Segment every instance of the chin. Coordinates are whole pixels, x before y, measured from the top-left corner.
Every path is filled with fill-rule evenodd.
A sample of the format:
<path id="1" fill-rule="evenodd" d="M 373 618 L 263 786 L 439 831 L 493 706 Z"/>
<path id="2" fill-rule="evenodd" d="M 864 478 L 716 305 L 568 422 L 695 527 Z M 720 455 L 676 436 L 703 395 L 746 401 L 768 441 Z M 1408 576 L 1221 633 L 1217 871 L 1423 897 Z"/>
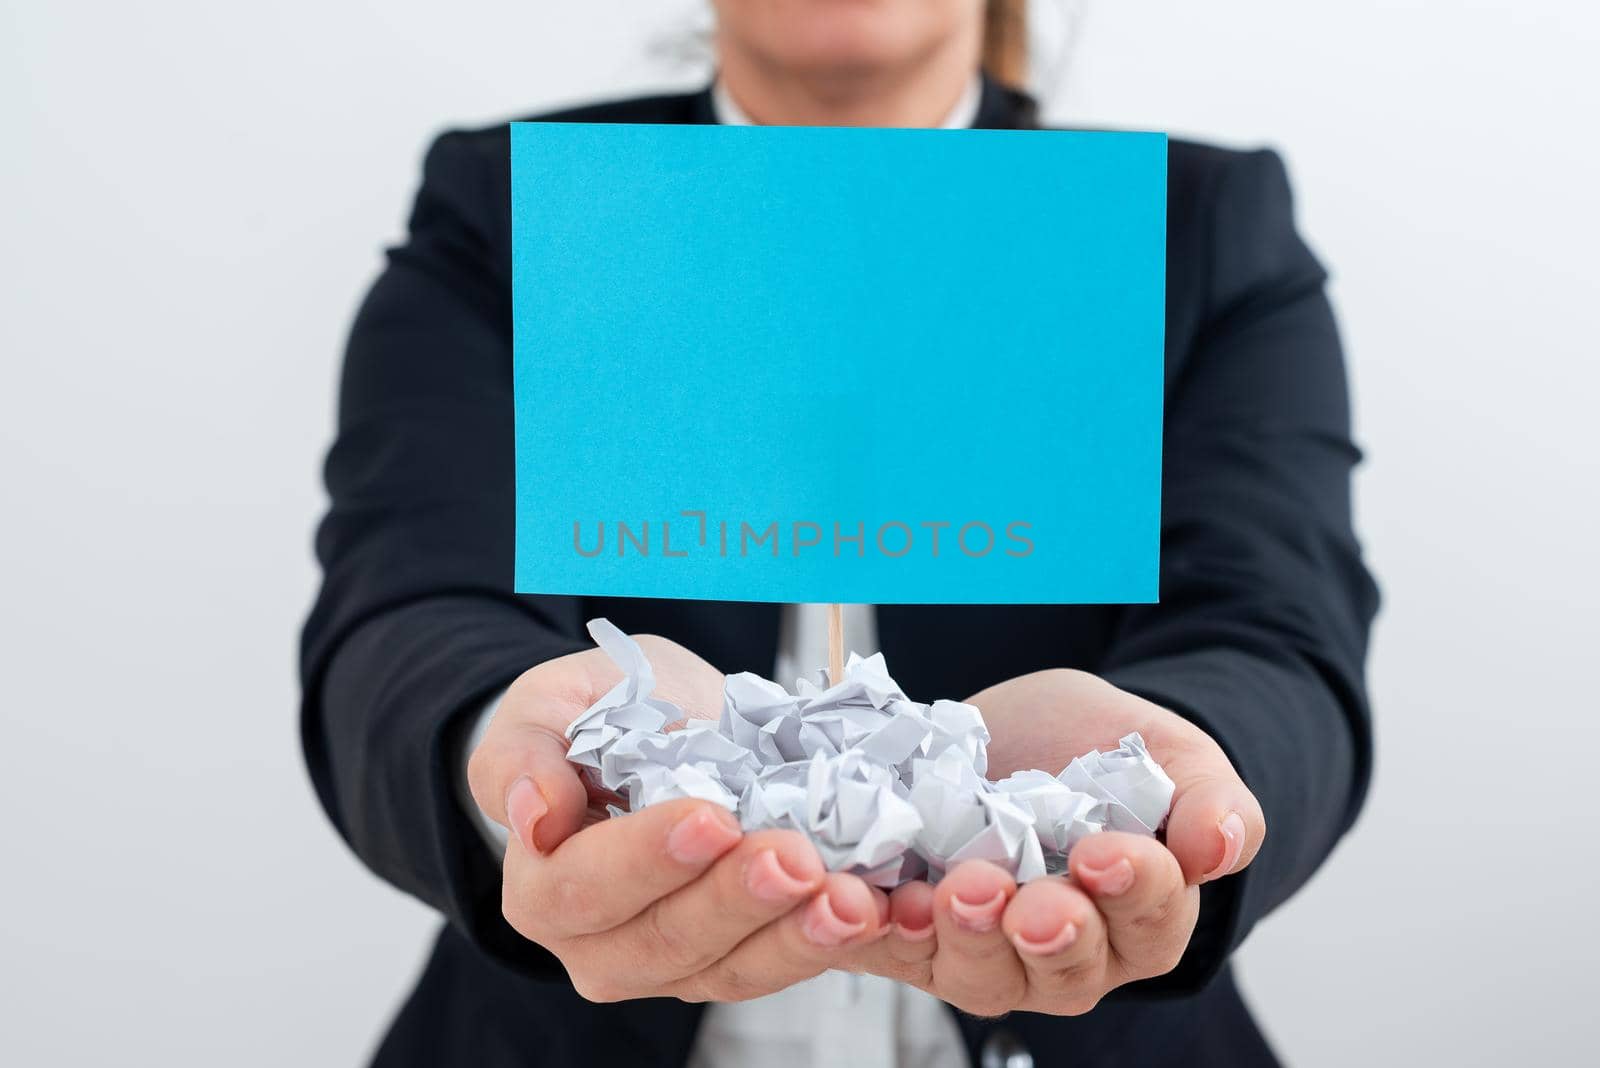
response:
<path id="1" fill-rule="evenodd" d="M 733 0 L 722 0 L 718 5 L 724 30 L 738 35 L 746 44 L 780 66 L 796 70 L 849 72 L 896 66 L 937 47 L 957 29 L 975 0 Z"/>

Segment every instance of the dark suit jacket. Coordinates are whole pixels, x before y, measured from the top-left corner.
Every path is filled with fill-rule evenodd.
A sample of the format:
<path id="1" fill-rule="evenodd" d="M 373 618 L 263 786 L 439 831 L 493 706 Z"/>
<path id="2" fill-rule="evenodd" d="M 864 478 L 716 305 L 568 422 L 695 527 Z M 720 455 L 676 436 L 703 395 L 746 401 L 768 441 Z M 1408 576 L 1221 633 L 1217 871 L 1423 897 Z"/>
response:
<path id="1" fill-rule="evenodd" d="M 1362 661 L 1377 597 L 1350 526 L 1349 473 L 1360 457 L 1350 439 L 1345 370 L 1320 266 L 1295 232 L 1285 172 L 1276 155 L 1170 144 L 1165 443 L 1160 604 L 1119 607 L 881 607 L 880 644 L 910 694 L 962 697 L 1005 678 L 1057 665 L 1084 668 L 1189 716 L 1219 740 L 1263 805 L 1270 832 L 1249 871 L 1204 887 L 1200 928 L 1175 972 L 1121 992 L 1081 1019 L 1015 1014 L 1000 1021 L 960 1019 L 973 1054 L 1002 1027 L 1028 1046 L 1039 1064 L 1238 1065 L 1272 1061 L 1236 993 L 1225 962 L 1253 924 L 1306 881 L 1351 823 L 1365 792 L 1371 753 Z M 422 978 L 379 1051 L 379 1065 L 682 1064 L 702 1009 L 667 999 L 594 1006 L 577 998 L 555 959 L 514 933 L 499 914 L 499 867 L 462 813 L 452 786 L 462 720 L 530 665 L 589 646 L 581 625 L 592 615 L 676 639 L 725 671 L 771 671 L 780 610 L 774 605 L 518 596 L 512 592 L 513 492 L 507 126 L 442 135 L 429 151 L 408 234 L 361 307 L 345 357 L 337 436 L 325 466 L 331 506 L 315 542 L 326 580 L 302 635 L 303 733 L 306 758 L 320 800 L 345 840 L 376 874 L 437 908 L 448 921 Z M 600 104 L 545 119 L 677 123 L 714 122 L 707 92 Z M 1021 128 L 1035 123 L 1028 99 L 987 83 L 977 125 Z"/>

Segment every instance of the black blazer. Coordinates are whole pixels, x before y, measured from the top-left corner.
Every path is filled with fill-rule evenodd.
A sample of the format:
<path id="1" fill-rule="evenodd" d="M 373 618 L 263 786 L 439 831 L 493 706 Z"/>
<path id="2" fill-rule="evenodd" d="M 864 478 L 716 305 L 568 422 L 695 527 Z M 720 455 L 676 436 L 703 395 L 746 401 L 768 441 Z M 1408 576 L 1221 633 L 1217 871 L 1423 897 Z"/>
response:
<path id="1" fill-rule="evenodd" d="M 1377 597 L 1350 526 L 1349 476 L 1360 456 L 1350 439 L 1344 364 L 1319 265 L 1295 232 L 1285 171 L 1275 154 L 1170 143 L 1165 442 L 1160 604 L 1122 607 L 881 607 L 880 644 L 908 693 L 960 698 L 1007 677 L 1058 665 L 1084 668 L 1191 717 L 1219 740 L 1263 805 L 1270 833 L 1249 871 L 1204 887 L 1200 926 L 1175 972 L 1119 992 L 1081 1019 L 1018 1013 L 999 1021 L 959 1018 L 974 1059 L 999 1030 L 1030 1048 L 1037 1064 L 1238 1065 L 1273 1061 L 1239 999 L 1225 962 L 1254 923 L 1306 881 L 1352 822 L 1368 783 L 1370 741 L 1362 662 Z M 303 749 L 320 800 L 344 839 L 377 875 L 435 907 L 448 919 L 421 980 L 378 1052 L 378 1065 L 679 1065 L 685 1060 L 702 1008 L 665 999 L 593 1006 L 576 996 L 555 959 L 514 933 L 499 914 L 499 867 L 462 813 L 453 784 L 462 721 L 531 664 L 589 646 L 581 625 L 592 615 L 678 640 L 726 672 L 771 671 L 780 611 L 775 605 L 518 596 L 512 592 L 513 492 L 507 126 L 442 135 L 429 151 L 409 230 L 359 311 L 344 363 L 337 436 L 325 466 L 331 506 L 315 542 L 326 580 L 302 635 Z M 712 123 L 708 91 L 605 104 L 544 116 L 545 120 Z M 1022 128 L 1035 124 L 1028 98 L 986 83 L 977 125 Z"/>

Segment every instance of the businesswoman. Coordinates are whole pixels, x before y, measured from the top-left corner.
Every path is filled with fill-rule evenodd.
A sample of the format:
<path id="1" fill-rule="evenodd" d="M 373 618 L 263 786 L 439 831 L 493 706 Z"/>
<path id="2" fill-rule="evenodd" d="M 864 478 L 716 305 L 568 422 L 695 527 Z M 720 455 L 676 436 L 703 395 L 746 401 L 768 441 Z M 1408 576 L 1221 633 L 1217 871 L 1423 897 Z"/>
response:
<path id="1" fill-rule="evenodd" d="M 563 758 L 562 727 L 617 677 L 583 636 L 582 621 L 598 614 L 642 635 L 667 697 L 714 715 L 723 673 L 821 661 L 803 640 L 818 628 L 773 605 L 515 596 L 511 591 L 513 504 L 507 127 L 445 134 L 430 149 L 408 232 L 361 308 L 346 352 L 337 436 L 326 465 L 331 507 L 316 539 L 326 581 L 303 634 L 304 752 L 320 799 L 349 845 L 379 874 L 447 917 L 423 976 L 376 1053 L 378 1065 L 993 1064 L 1257 1065 L 1275 1062 L 1237 994 L 1227 959 L 1254 924 L 1308 879 L 1356 815 L 1371 760 L 1362 660 L 1377 597 L 1350 526 L 1349 479 L 1353 463 L 1342 356 L 1318 264 L 1295 232 L 1284 169 L 1275 155 L 1172 142 L 1169 178 L 1161 603 L 1136 607 L 865 607 L 851 632 L 884 651 L 910 693 L 972 696 L 994 733 L 990 774 L 1062 765 L 1074 754 L 1140 729 L 1179 787 L 1163 841 L 1105 833 L 1076 847 L 1069 876 L 1016 885 L 1000 868 L 969 861 L 935 887 L 917 882 L 886 896 L 851 876 L 825 872 L 809 843 L 785 831 L 744 834 L 716 807 L 684 800 L 604 822 L 585 818 L 591 798 Z M 1022 72 L 1021 2 L 1001 0 L 716 0 L 716 79 L 701 92 L 601 104 L 543 117 L 556 121 L 1033 127 L 1034 105 L 1014 87 Z"/>

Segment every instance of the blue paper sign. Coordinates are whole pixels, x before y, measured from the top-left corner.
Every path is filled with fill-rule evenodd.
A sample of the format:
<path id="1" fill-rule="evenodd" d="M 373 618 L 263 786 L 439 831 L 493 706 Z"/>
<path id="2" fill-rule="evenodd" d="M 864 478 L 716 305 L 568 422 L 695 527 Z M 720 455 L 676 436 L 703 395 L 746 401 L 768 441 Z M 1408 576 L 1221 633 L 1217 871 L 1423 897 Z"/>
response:
<path id="1" fill-rule="evenodd" d="M 517 123 L 511 129 L 517 491 L 515 585 L 518 592 L 785 602 L 948 603 L 1153 602 L 1157 593 L 1164 309 L 1166 139 L 1161 134 Z"/>

